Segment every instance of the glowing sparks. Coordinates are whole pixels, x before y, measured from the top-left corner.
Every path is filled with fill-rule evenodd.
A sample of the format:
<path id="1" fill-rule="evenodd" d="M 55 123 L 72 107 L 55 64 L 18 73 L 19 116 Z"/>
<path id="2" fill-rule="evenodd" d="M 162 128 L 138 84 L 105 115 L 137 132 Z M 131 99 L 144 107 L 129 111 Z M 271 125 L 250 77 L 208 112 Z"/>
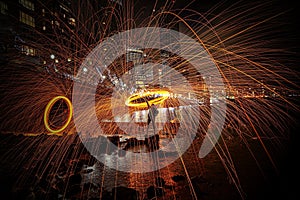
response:
<path id="1" fill-rule="evenodd" d="M 100 12 L 86 1 L 81 1 L 73 15 L 79 18 L 70 18 L 74 24 L 71 28 L 67 27 L 68 23 L 54 26 L 54 32 L 48 34 L 38 33 L 41 38 L 31 44 L 42 52 L 43 62 L 38 65 L 34 63 L 27 66 L 5 66 L 1 68 L 1 76 L 9 80 L 3 88 L 3 98 L 0 105 L 1 115 L 1 129 L 11 133 L 17 132 L 26 136 L 55 135 L 40 143 L 40 137 L 26 137 L 29 143 L 45 150 L 31 156 L 32 148 L 22 145 L 26 156 L 21 157 L 19 148 L 11 152 L 16 164 L 22 165 L 27 163 L 28 169 L 35 165 L 38 177 L 42 177 L 47 168 L 54 174 L 63 162 L 66 152 L 72 151 L 69 161 L 77 158 L 74 152 L 79 152 L 80 142 L 74 143 L 78 151 L 73 151 L 69 138 L 60 137 L 58 141 L 53 141 L 56 135 L 60 135 L 64 132 L 76 139 L 76 128 L 72 119 L 74 101 L 71 97 L 73 84 L 84 80 L 89 84 L 82 88 L 83 96 L 91 94 L 90 85 L 97 86 L 95 97 L 95 104 L 91 104 L 79 117 L 83 126 L 94 120 L 101 125 L 104 137 L 108 135 L 115 136 L 145 133 L 148 103 L 160 104 L 160 113 L 155 122 L 167 125 L 161 129 L 160 136 L 167 138 L 177 134 L 177 125 L 184 130 L 182 134 L 189 134 L 193 128 L 198 131 L 190 152 L 199 152 L 203 137 L 211 125 L 212 110 L 218 103 L 218 94 L 226 94 L 226 121 L 221 138 L 215 148 L 218 157 L 222 162 L 230 180 L 244 199 L 243 183 L 239 181 L 239 174 L 236 168 L 240 163 L 235 161 L 234 153 L 227 146 L 234 138 L 238 138 L 256 160 L 258 156 L 254 148 L 248 141 L 256 138 L 267 157 L 264 162 L 270 162 L 276 170 L 277 164 L 269 147 L 265 145 L 266 140 L 277 148 L 289 139 L 288 131 L 294 124 L 292 113 L 299 111 L 299 105 L 289 99 L 298 95 L 299 85 L 294 81 L 300 74 L 288 66 L 293 62 L 293 58 L 276 43 L 289 37 L 280 37 L 280 27 L 273 27 L 275 24 L 280 26 L 281 12 L 270 12 L 274 7 L 267 3 L 255 5 L 247 5 L 242 2 L 231 6 L 219 13 L 213 13 L 213 9 L 207 13 L 200 13 L 189 9 L 175 10 L 164 7 L 158 9 L 142 21 L 133 15 L 131 1 L 124 1 L 123 7 L 103 7 Z M 162 27 L 179 30 L 195 37 L 210 54 L 212 60 L 216 63 L 226 86 L 223 92 L 214 86 L 214 77 L 209 75 L 211 68 L 207 67 L 208 76 L 196 72 L 189 60 L 169 53 L 129 46 L 125 54 L 119 57 L 109 66 L 101 65 L 108 57 L 96 59 L 87 63 L 92 68 L 82 68 L 83 79 L 77 78 L 78 68 L 88 53 L 99 43 L 116 32 L 149 26 Z M 192 161 L 180 158 L 181 164 L 189 181 L 192 176 L 214 171 L 206 168 L 212 158 L 200 159 L 192 154 Z M 92 180 L 103 186 L 107 184 L 118 185 L 122 180 L 121 172 L 116 171 L 116 180 L 112 179 L 110 169 L 106 168 L 99 172 L 103 174 L 102 181 L 97 177 Z M 151 183 L 153 175 L 138 174 L 142 179 L 132 181 L 133 187 L 146 189 L 147 183 Z M 55 104 L 61 101 L 67 105 L 68 111 L 59 116 L 50 114 L 55 110 Z M 165 179 L 178 172 L 178 166 L 172 165 L 157 172 L 164 174 Z M 140 88 L 156 84 L 168 89 L 154 89 L 137 92 Z M 99 136 L 93 127 L 88 127 L 89 132 L 79 132 L 82 134 Z M 150 70 L 146 64 L 151 62 L 159 65 Z M 129 75 L 139 72 L 138 79 L 132 79 Z M 177 187 L 171 193 L 177 196 L 181 191 Z M 162 158 L 153 159 L 155 164 L 159 165 Z M 202 117 L 199 121 L 192 118 L 192 114 Z M 21 62 L 21 56 L 10 60 Z M 91 114 L 94 109 L 97 116 L 93 118 Z M 102 18 L 95 13 L 105 13 Z M 190 180 L 188 188 L 194 187 Z M 133 164 L 141 161 L 132 159 Z M 179 152 L 181 148 L 176 148 L 175 153 Z M 62 30 L 69 36 L 65 38 Z M 102 49 L 107 53 L 109 47 Z M 62 124 L 57 125 L 62 117 Z M 186 52 L 193 51 L 187 47 Z M 57 144 L 60 148 L 52 148 Z M 67 169 L 73 167 L 66 164 Z M 111 153 L 108 147 L 106 153 Z M 194 189 L 192 196 L 196 196 Z M 260 164 L 258 160 L 257 164 L 260 169 Z M 162 38 L 162 41 L 170 38 Z M 273 47 L 279 46 L 279 50 Z M 116 53 L 121 49 L 115 49 Z"/>

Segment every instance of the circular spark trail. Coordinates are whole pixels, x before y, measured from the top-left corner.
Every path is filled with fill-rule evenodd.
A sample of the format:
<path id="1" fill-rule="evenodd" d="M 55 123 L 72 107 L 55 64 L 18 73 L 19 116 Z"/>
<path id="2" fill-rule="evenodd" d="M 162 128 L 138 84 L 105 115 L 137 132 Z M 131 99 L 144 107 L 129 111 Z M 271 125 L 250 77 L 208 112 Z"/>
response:
<path id="1" fill-rule="evenodd" d="M 153 90 L 155 91 L 150 91 L 132 94 L 133 95 L 129 96 L 125 103 L 126 105 L 130 107 L 134 107 L 147 108 L 147 102 L 145 101 L 148 101 L 149 105 L 153 104 L 160 104 L 164 102 L 170 95 L 171 94 L 167 91 L 163 90 Z"/>
<path id="2" fill-rule="evenodd" d="M 50 100 L 45 109 L 44 116 L 44 123 L 45 127 L 49 132 L 54 133 L 59 133 L 63 131 L 69 124 L 72 118 L 73 112 L 72 108 L 72 104 L 70 100 L 67 97 L 63 96 L 57 96 Z M 64 100 L 66 103 L 68 107 L 69 112 L 68 115 L 66 122 L 58 129 L 53 129 L 50 127 L 49 120 L 49 115 L 52 108 L 55 103 L 60 99 Z"/>

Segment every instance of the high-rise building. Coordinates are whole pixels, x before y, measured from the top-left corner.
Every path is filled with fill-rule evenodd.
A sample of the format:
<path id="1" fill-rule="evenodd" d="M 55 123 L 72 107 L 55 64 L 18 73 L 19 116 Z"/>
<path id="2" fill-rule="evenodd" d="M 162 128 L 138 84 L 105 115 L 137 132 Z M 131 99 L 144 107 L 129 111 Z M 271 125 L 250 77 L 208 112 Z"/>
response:
<path id="1" fill-rule="evenodd" d="M 137 24 L 140 22 L 136 18 L 143 19 L 143 17 L 138 17 L 134 14 L 140 12 L 137 7 L 130 7 L 135 5 L 126 1 L 117 0 L 105 1 L 81 0 L 0 0 L 0 34 L 1 38 L 0 45 L 0 49 L 1 53 L 0 58 L 1 63 L 12 63 L 22 65 L 26 63 L 41 70 L 45 70 L 54 75 L 73 80 L 82 62 L 91 50 L 105 38 L 119 31 L 135 28 L 132 24 L 127 24 L 136 19 L 136 26 L 145 26 L 150 24 Z M 124 56 L 124 60 L 119 67 L 125 69 L 110 72 L 115 73 L 115 77 L 119 78 L 124 77 L 128 80 L 127 87 L 134 89 L 152 87 L 160 87 L 171 88 L 173 84 L 172 73 L 169 72 L 172 67 L 184 76 L 188 78 L 189 67 L 183 65 L 177 66 L 180 60 L 176 60 L 171 56 L 172 52 L 142 49 L 139 47 L 130 47 Z M 162 0 L 157 5 L 147 3 L 147 8 L 142 7 L 139 9 L 144 10 L 144 15 L 154 15 L 163 9 L 165 5 Z M 164 16 L 158 24 L 164 27 L 180 31 L 180 25 L 170 23 L 174 20 L 169 16 Z M 171 42 L 172 38 L 161 38 L 160 39 L 162 46 Z M 110 75 L 103 72 L 102 77 Z M 155 63 L 149 68 L 151 62 Z M 171 24 L 170 28 L 166 24 Z M 125 81 L 116 81 L 122 83 Z"/>
<path id="2" fill-rule="evenodd" d="M 0 53 L 1 51 L 0 59 L 1 63 L 13 62 L 17 64 L 27 62 L 35 67 L 40 67 L 57 72 L 74 74 L 79 64 L 94 45 L 104 37 L 105 32 L 110 31 L 116 27 L 114 20 L 109 20 L 110 24 L 107 23 L 108 14 L 104 9 L 109 3 L 113 3 L 116 8 L 122 4 L 119 0 L 115 2 L 105 1 L 77 0 L 73 1 L 69 0 L 0 0 Z"/>
<path id="3" fill-rule="evenodd" d="M 34 40 L 36 27 L 37 27 L 36 18 L 37 13 L 36 2 L 35 0 L 1 0 L 0 3 L 0 33 L 1 41 L 0 39 L 1 53 L 1 62 L 4 63 L 10 62 L 11 63 L 22 63 L 27 61 L 32 62 L 37 62 L 37 57 L 38 53 L 36 48 L 28 42 Z"/>

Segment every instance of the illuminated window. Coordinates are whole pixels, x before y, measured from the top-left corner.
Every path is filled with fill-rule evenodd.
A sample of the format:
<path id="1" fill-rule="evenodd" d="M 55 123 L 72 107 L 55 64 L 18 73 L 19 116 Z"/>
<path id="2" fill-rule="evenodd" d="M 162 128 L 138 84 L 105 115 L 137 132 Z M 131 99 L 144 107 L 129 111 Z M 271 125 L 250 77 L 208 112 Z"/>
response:
<path id="1" fill-rule="evenodd" d="M 46 30 L 46 26 L 43 26 L 43 30 L 45 31 Z"/>
<path id="2" fill-rule="evenodd" d="M 9 13 L 6 12 L 8 11 L 8 7 L 7 4 L 1 1 L 0 2 L 0 13 L 5 15 Z"/>
<path id="3" fill-rule="evenodd" d="M 29 15 L 25 13 L 20 11 L 20 21 L 24 23 L 33 27 L 35 27 L 35 19 Z"/>
<path id="4" fill-rule="evenodd" d="M 26 45 L 22 45 L 21 48 L 22 53 L 26 55 L 35 56 L 36 54 L 36 49 L 33 48 Z"/>
<path id="5" fill-rule="evenodd" d="M 73 18 L 69 18 L 69 24 L 73 26 L 75 26 L 75 19 Z"/>
<path id="6" fill-rule="evenodd" d="M 55 25 L 60 26 L 60 23 L 57 21 L 55 21 Z"/>
<path id="7" fill-rule="evenodd" d="M 143 85 L 145 83 L 142 81 L 136 81 L 136 85 Z"/>
<path id="8" fill-rule="evenodd" d="M 65 7 L 65 6 L 60 4 L 59 7 L 66 11 L 66 12 L 70 12 L 69 8 Z"/>
<path id="9" fill-rule="evenodd" d="M 25 7 L 26 8 L 30 10 L 34 11 L 34 5 L 31 1 L 27 0 L 19 0 L 19 3 Z"/>

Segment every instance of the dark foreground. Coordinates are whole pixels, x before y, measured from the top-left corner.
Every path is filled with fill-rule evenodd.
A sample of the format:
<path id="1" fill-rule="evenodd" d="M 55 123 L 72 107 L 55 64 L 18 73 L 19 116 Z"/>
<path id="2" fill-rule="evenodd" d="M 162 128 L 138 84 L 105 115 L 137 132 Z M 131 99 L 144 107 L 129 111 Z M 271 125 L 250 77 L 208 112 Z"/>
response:
<path id="1" fill-rule="evenodd" d="M 266 137 L 263 141 L 271 156 L 274 166 L 267 155 L 258 139 L 245 137 L 243 142 L 241 137 L 231 138 L 225 137 L 219 140 L 219 146 L 203 159 L 198 159 L 198 151 L 201 144 L 201 137 L 197 138 L 193 144 L 183 156 L 167 167 L 151 173 L 137 174 L 127 173 L 109 169 L 94 159 L 85 149 L 76 135 L 58 136 L 41 135 L 34 137 L 17 136 L 12 134 L 0 134 L 0 194 L 1 199 L 119 199 L 180 199 L 184 200 L 195 199 L 292 199 L 297 193 L 296 178 L 298 174 L 296 147 L 296 134 L 299 127 L 295 127 L 290 130 L 293 134 L 289 140 L 283 140 Z"/>

